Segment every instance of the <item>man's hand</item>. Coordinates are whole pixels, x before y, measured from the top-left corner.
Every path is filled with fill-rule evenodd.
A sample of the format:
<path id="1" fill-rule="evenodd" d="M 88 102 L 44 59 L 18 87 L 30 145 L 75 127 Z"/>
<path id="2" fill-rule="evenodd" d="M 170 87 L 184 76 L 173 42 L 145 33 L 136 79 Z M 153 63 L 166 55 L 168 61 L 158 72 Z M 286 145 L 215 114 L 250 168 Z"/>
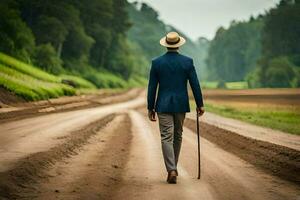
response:
<path id="1" fill-rule="evenodd" d="M 202 116 L 205 112 L 204 107 L 200 107 L 195 110 L 197 111 L 199 116 Z"/>
<path id="2" fill-rule="evenodd" d="M 156 116 L 155 111 L 151 110 L 148 110 L 148 116 L 149 120 L 154 122 L 155 120 L 156 122 Z"/>

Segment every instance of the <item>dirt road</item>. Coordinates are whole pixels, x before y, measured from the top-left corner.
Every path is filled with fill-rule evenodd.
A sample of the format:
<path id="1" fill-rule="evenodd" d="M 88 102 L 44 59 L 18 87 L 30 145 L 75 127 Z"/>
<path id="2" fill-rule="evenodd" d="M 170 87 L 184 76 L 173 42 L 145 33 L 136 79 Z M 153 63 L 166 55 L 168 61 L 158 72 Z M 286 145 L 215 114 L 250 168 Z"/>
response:
<path id="1" fill-rule="evenodd" d="M 158 127 L 158 123 L 150 123 L 146 118 L 145 111 L 139 108 L 145 104 L 145 95 L 143 92 L 138 98 L 125 102 L 99 107 L 60 113 L 54 113 L 1 124 L 0 131 L 0 199 L 131 199 L 176 199 L 261 200 L 290 200 L 300 198 L 300 187 L 297 183 L 288 181 L 265 172 L 251 163 L 242 159 L 232 151 L 226 151 L 220 146 L 202 137 L 201 143 L 202 153 L 202 175 L 201 180 L 196 180 L 197 166 L 197 150 L 196 135 L 188 128 L 184 128 L 184 137 L 179 168 L 178 185 L 172 185 L 166 184 L 166 175 L 162 157 Z"/>

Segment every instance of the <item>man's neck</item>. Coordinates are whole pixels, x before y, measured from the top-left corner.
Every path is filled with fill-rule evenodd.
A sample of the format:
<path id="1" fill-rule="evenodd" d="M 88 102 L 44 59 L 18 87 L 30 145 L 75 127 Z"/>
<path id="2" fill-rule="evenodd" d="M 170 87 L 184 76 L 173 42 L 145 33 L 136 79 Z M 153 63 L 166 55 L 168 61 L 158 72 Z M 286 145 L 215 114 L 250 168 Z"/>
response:
<path id="1" fill-rule="evenodd" d="M 179 50 L 180 49 L 168 49 L 167 52 L 177 52 L 178 54 Z"/>

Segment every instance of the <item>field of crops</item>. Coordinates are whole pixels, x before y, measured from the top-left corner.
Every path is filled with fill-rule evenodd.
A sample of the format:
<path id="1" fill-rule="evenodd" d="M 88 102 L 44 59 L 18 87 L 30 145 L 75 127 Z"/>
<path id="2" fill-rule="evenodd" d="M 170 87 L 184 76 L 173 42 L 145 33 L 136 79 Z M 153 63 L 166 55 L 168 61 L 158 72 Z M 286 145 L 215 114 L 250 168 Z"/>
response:
<path id="1" fill-rule="evenodd" d="M 235 90 L 216 89 L 212 90 L 203 90 L 205 106 L 206 110 L 226 117 L 233 118 L 248 122 L 254 124 L 268 127 L 290 133 L 300 135 L 300 89 L 262 89 L 240 90 Z M 193 105 L 193 107 L 195 102 L 191 101 Z"/>
<path id="2" fill-rule="evenodd" d="M 67 76 L 65 75 L 61 77 L 50 74 L 40 69 L 20 61 L 14 58 L 4 54 L 0 52 L 0 86 L 25 99 L 26 100 L 39 100 L 52 98 L 56 98 L 60 96 L 70 95 L 74 95 L 76 93 L 76 89 L 67 84 L 63 84 L 61 81 L 65 79 L 71 81 L 80 88 L 96 88 L 93 84 L 81 78 L 73 76 Z"/>

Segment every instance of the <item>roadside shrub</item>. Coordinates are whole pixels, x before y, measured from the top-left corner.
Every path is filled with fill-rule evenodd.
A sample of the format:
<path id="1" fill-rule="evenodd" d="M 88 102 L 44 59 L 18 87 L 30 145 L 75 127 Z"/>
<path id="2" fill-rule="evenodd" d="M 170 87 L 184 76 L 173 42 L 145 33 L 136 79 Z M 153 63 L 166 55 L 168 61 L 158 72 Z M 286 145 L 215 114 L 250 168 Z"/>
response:
<path id="1" fill-rule="evenodd" d="M 225 89 L 226 87 L 226 82 L 224 80 L 220 80 L 218 83 L 217 88 L 221 89 Z"/>
<path id="2" fill-rule="evenodd" d="M 293 65 L 286 57 L 282 57 L 278 58 L 275 58 L 270 61 L 268 67 L 266 71 L 266 78 L 267 86 L 271 87 L 275 87 L 279 88 L 285 87 L 283 88 L 291 87 L 292 80 L 294 79 L 296 75 L 293 69 L 294 66 Z"/>
<path id="3" fill-rule="evenodd" d="M 59 76 L 63 79 L 61 80 L 68 80 L 74 82 L 77 86 L 75 87 L 79 88 L 96 89 L 96 86 L 92 83 L 89 81 L 77 76 L 71 75 L 70 75 L 63 74 Z"/>
<path id="4" fill-rule="evenodd" d="M 46 71 L 55 74 L 59 74 L 64 72 L 64 70 L 62 66 L 62 60 L 58 57 L 56 52 L 52 45 L 50 44 L 43 44 L 36 47 L 34 57 L 34 63 L 41 68 Z"/>

